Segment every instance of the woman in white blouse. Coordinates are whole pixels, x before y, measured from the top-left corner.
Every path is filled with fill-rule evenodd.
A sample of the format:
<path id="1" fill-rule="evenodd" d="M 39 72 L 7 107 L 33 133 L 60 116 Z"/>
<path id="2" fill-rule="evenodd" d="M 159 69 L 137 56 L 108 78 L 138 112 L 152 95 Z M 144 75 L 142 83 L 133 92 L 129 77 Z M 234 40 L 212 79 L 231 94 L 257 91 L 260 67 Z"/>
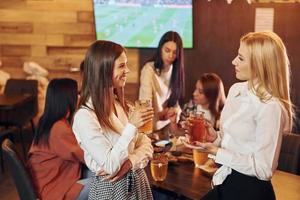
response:
<path id="1" fill-rule="evenodd" d="M 198 143 L 196 148 L 200 149 L 213 155 L 215 162 L 222 165 L 213 176 L 213 184 L 215 187 L 202 199 L 240 199 L 271 200 L 276 198 L 270 181 L 277 166 L 283 133 L 288 133 L 291 129 L 293 112 L 290 99 L 289 84 L 289 62 L 284 44 L 277 34 L 270 32 L 255 32 L 249 33 L 241 38 L 237 57 L 232 62 L 235 67 L 236 77 L 240 80 L 247 81 L 234 84 L 230 89 L 225 105 L 221 114 L 221 131 L 217 134 L 211 128 L 210 139 L 211 143 Z"/>
<path id="2" fill-rule="evenodd" d="M 129 72 L 125 50 L 121 45 L 108 41 L 95 41 L 88 49 L 84 62 L 82 76 L 82 85 L 79 109 L 74 116 L 73 130 L 77 140 L 83 150 L 86 164 L 91 170 L 97 174 L 93 179 L 89 196 L 89 199 L 152 199 L 151 189 L 145 173 L 143 169 L 147 164 L 152 155 L 153 151 L 150 139 L 143 135 L 139 134 L 136 129 L 153 118 L 153 108 L 148 109 L 136 110 L 129 113 L 129 108 L 124 99 L 124 88 L 127 76 Z"/>
<path id="3" fill-rule="evenodd" d="M 184 72 L 183 49 L 182 39 L 177 32 L 169 31 L 162 36 L 155 54 L 151 60 L 145 64 L 141 72 L 139 94 L 139 100 L 148 99 L 152 100 L 154 111 L 154 129 L 159 130 L 167 126 L 170 122 L 169 118 L 174 115 L 179 116 L 181 108 L 179 107 L 183 105 L 184 95 Z M 175 107 L 177 109 L 169 109 Z"/>

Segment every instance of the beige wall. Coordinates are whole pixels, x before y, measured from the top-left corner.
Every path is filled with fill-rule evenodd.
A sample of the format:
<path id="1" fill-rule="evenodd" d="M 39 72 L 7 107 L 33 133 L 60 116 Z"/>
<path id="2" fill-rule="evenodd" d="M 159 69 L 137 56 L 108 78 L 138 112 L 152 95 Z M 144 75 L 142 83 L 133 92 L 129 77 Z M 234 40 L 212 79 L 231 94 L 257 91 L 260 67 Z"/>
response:
<path id="1" fill-rule="evenodd" d="M 22 69 L 23 63 L 27 61 L 34 61 L 49 70 L 49 79 L 56 77 L 68 77 L 79 78 L 79 73 L 70 72 L 70 68 L 74 67 L 78 67 L 84 56 L 87 47 L 95 40 L 95 36 L 92 0 L 0 0 L 0 60 L 2 60 L 2 65 L 1 69 L 11 74 L 12 77 L 18 78 L 26 76 Z M 128 58 L 131 71 L 128 81 L 130 83 L 137 83 L 138 79 L 138 66 L 139 62 L 137 49 L 128 49 Z"/>

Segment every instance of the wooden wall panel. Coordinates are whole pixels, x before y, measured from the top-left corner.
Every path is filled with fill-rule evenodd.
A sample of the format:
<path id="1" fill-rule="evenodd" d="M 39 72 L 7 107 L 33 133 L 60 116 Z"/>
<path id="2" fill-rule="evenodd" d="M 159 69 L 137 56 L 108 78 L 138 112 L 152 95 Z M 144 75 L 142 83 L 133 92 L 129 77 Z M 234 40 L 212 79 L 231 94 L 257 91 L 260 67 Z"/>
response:
<path id="1" fill-rule="evenodd" d="M 0 33 L 0 43 L 1 45 L 5 44 L 12 45 L 38 45 L 45 44 L 46 40 L 46 35 L 28 34 L 20 34 Z"/>
<path id="2" fill-rule="evenodd" d="M 94 40 L 95 42 L 95 35 L 71 35 L 67 34 L 65 35 L 64 36 L 64 45 L 67 46 L 81 46 L 86 47 L 90 45 Z"/>
<path id="3" fill-rule="evenodd" d="M 0 9 L 0 17 L 1 15 L 0 21 L 3 22 L 53 22 L 54 20 L 57 22 L 77 22 L 77 12 L 75 11 L 53 11 L 37 10 L 39 11 L 34 10 L 30 10 L 18 9 L 19 10 L 11 9 Z"/>
<path id="4" fill-rule="evenodd" d="M 46 46 L 44 45 L 32 45 L 31 48 L 31 55 L 37 57 L 43 57 L 47 56 Z"/>
<path id="5" fill-rule="evenodd" d="M 34 28 L 33 32 L 36 34 L 93 34 L 95 33 L 94 24 L 90 23 L 68 23 L 49 22 L 45 23 L 34 23 Z M 0 26 L 1 28 L 1 24 L 0 22 Z"/>
<path id="6" fill-rule="evenodd" d="M 14 22 L 16 23 L 10 22 L 0 22 L 0 33 L 32 33 L 33 31 L 33 25 L 32 23 L 20 22 Z"/>
<path id="7" fill-rule="evenodd" d="M 27 45 L 2 45 L 1 50 L 2 48 L 2 55 L 5 56 L 30 56 L 31 54 L 31 46 Z"/>
<path id="8" fill-rule="evenodd" d="M 89 11 L 91 12 L 83 11 L 79 11 L 78 13 L 77 11 L 77 16 L 78 22 L 91 22 L 91 24 L 94 20 L 94 17 L 93 12 Z"/>

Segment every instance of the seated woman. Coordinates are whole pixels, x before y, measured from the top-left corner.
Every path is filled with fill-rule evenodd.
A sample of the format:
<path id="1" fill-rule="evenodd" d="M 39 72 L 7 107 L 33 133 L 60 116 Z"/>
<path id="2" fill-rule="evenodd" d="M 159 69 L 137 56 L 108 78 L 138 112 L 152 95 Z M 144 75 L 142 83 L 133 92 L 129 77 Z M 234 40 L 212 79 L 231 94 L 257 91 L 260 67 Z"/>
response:
<path id="1" fill-rule="evenodd" d="M 204 73 L 196 83 L 194 92 L 193 93 L 193 99 L 184 105 L 183 110 L 180 116 L 180 124 L 184 125 L 191 112 L 192 113 L 199 112 L 203 112 L 205 118 L 215 129 L 219 129 L 219 120 L 221 111 L 224 105 L 225 99 L 225 94 L 223 84 L 221 78 L 217 75 L 213 73 Z M 176 122 L 176 118 L 172 118 L 170 126 L 170 132 L 177 134 L 183 133 L 183 131 L 179 130 Z"/>
<path id="2" fill-rule="evenodd" d="M 84 163 L 83 152 L 77 143 L 76 139 L 70 125 L 77 105 L 77 83 L 75 80 L 64 78 L 66 79 L 53 79 L 48 86 L 46 95 L 45 108 L 44 112 L 39 121 L 32 145 L 29 151 L 29 159 L 27 165 L 37 191 L 40 198 L 44 200 L 51 199 L 60 200 L 87 199 L 89 190 L 88 180 L 77 182 L 81 179 L 82 165 Z"/>

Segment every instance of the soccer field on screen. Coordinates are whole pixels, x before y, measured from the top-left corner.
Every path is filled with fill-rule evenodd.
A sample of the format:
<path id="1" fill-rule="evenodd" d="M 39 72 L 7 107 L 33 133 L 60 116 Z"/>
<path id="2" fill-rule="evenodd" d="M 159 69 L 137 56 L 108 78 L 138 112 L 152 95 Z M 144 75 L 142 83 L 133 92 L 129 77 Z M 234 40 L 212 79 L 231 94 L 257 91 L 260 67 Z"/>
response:
<path id="1" fill-rule="evenodd" d="M 126 47 L 157 47 L 159 40 L 164 33 L 171 30 L 176 31 L 181 35 L 185 48 L 190 48 L 193 46 L 192 13 L 192 7 L 164 7 L 142 6 L 138 7 L 132 6 L 104 5 L 94 5 L 95 14 L 96 32 L 97 39 L 114 41 Z"/>

